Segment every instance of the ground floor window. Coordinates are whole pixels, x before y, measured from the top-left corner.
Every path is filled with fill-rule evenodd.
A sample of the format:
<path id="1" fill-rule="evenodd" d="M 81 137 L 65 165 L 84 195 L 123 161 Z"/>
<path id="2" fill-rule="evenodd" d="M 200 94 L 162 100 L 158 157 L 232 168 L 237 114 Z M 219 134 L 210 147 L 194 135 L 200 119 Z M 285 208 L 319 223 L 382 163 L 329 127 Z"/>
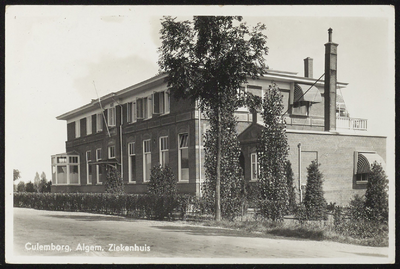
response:
<path id="1" fill-rule="evenodd" d="M 160 137 L 160 162 L 161 166 L 165 168 L 169 163 L 169 150 L 168 141 L 168 137 Z"/>
<path id="2" fill-rule="evenodd" d="M 52 174 L 53 176 L 52 181 L 54 185 L 76 185 L 80 184 L 80 164 L 78 155 L 67 155 L 61 154 L 52 156 Z"/>
<path id="3" fill-rule="evenodd" d="M 179 134 L 178 145 L 179 146 L 178 153 L 178 159 L 179 181 L 188 181 L 189 179 L 189 162 L 188 141 L 188 133 L 182 133 L 184 134 Z"/>
<path id="4" fill-rule="evenodd" d="M 91 159 L 91 151 L 87 151 L 86 154 L 86 161 L 87 177 L 87 184 L 92 184 L 92 165 L 90 165 Z"/>
<path id="5" fill-rule="evenodd" d="M 363 173 L 361 174 L 356 174 L 356 183 L 361 184 L 366 184 L 368 181 L 369 173 Z"/>
<path id="6" fill-rule="evenodd" d="M 150 181 L 151 167 L 151 147 L 150 140 L 144 140 L 143 143 L 143 181 L 146 182 Z"/>
<path id="7" fill-rule="evenodd" d="M 97 165 L 96 166 L 96 172 L 97 184 L 102 184 L 102 180 L 103 170 L 104 169 L 103 166 Z M 96 161 L 100 161 L 102 158 L 102 149 L 100 148 L 98 149 L 96 149 Z"/>
<path id="8" fill-rule="evenodd" d="M 129 175 L 129 182 L 130 182 L 134 183 L 135 181 L 136 161 L 135 148 L 135 143 L 133 142 L 128 144 L 128 159 L 129 165 L 128 163 Z"/>
<path id="9" fill-rule="evenodd" d="M 258 179 L 259 169 L 257 154 L 258 153 L 252 153 L 251 156 L 251 180 L 256 180 Z"/>

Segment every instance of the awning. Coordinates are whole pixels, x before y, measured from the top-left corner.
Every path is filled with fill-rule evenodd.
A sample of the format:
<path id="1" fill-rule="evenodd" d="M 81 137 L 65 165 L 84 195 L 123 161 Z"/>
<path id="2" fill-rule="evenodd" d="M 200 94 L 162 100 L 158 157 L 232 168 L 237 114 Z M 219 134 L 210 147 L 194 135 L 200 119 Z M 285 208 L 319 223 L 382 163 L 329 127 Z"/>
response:
<path id="1" fill-rule="evenodd" d="M 100 160 L 92 162 L 89 162 L 89 164 L 94 165 L 111 164 L 113 165 L 117 164 L 121 164 L 115 159 L 108 159 L 106 160 Z"/>
<path id="2" fill-rule="evenodd" d="M 302 84 L 297 84 L 296 82 L 294 92 L 294 102 L 305 101 L 307 101 L 313 103 L 318 103 L 322 102 L 322 98 L 320 92 L 318 88 L 314 86 Z"/>
<path id="3" fill-rule="evenodd" d="M 358 153 L 357 172 L 357 174 L 370 173 L 371 171 L 371 166 L 376 160 L 377 162 L 377 163 L 381 164 L 384 170 L 385 170 L 385 163 L 382 157 L 379 155 L 375 153 Z"/>

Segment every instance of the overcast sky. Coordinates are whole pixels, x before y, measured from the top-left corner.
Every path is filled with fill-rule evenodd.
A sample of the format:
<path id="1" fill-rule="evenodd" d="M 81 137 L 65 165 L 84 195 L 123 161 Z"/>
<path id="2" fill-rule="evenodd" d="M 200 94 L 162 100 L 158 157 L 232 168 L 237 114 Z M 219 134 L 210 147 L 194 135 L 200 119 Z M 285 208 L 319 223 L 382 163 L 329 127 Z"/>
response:
<path id="1" fill-rule="evenodd" d="M 161 43 L 159 38 L 160 20 L 164 14 L 190 20 L 192 15 L 242 15 L 249 25 L 256 25 L 259 21 L 267 26 L 269 54 L 266 62 L 271 69 L 296 72 L 303 77 L 303 58 L 310 57 L 314 59 L 314 77 L 318 79 L 324 72 L 324 45 L 328 40 L 328 28 L 333 28 L 333 42 L 338 43 L 338 81 L 349 83 L 348 87 L 342 91 L 350 116 L 368 119 L 368 133 L 388 136 L 388 166 L 394 167 L 394 161 L 389 160 L 394 154 L 394 125 L 394 26 L 393 9 L 387 6 L 317 6 L 300 7 L 296 6 L 221 7 L 215 6 L 207 7 L 103 6 L 9 6 L 6 11 L 6 170 L 6 179 L 12 179 L 12 169 L 19 169 L 23 180 L 27 182 L 34 179 L 35 172 L 44 173 L 51 179 L 50 155 L 65 152 L 66 122 L 56 120 L 57 116 L 86 104 L 97 97 L 93 84 L 94 80 L 99 96 L 115 92 L 153 76 L 158 72 L 157 49 Z"/>

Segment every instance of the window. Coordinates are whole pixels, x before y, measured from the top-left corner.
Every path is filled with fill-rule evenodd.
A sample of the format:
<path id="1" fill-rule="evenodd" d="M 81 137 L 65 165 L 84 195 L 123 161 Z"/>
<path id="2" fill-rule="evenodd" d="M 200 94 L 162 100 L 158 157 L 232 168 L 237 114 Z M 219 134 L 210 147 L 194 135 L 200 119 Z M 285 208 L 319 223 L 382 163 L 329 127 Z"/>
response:
<path id="1" fill-rule="evenodd" d="M 151 118 L 152 114 L 152 104 L 150 98 L 146 97 L 142 98 L 138 98 L 136 103 L 137 105 L 137 118 L 140 119 L 146 119 Z"/>
<path id="2" fill-rule="evenodd" d="M 143 143 L 143 180 L 144 182 L 148 182 L 150 180 L 151 166 L 151 147 L 150 140 L 144 140 Z"/>
<path id="3" fill-rule="evenodd" d="M 179 146 L 178 153 L 178 175 L 179 181 L 188 181 L 189 179 L 189 164 L 188 143 L 188 133 L 183 133 L 185 134 L 179 134 L 179 138 L 178 145 Z"/>
<path id="4" fill-rule="evenodd" d="M 134 183 L 136 182 L 135 179 L 136 159 L 135 152 L 135 143 L 133 142 L 128 144 L 128 160 L 129 178 L 129 182 Z"/>
<path id="5" fill-rule="evenodd" d="M 116 108 L 114 107 L 107 109 L 107 115 L 108 121 L 107 119 L 108 126 L 115 126 L 116 124 Z"/>
<path id="6" fill-rule="evenodd" d="M 103 114 L 101 113 L 99 114 L 97 114 L 96 121 L 96 128 L 97 132 L 101 132 L 103 129 Z"/>
<path id="7" fill-rule="evenodd" d="M 153 113 L 156 114 L 164 114 L 169 113 L 170 107 L 170 97 L 168 92 L 164 91 L 160 92 L 157 92 L 153 94 Z"/>
<path id="8" fill-rule="evenodd" d="M 307 116 L 309 115 L 309 112 L 310 102 L 306 101 L 301 101 L 293 103 L 292 112 L 292 114 L 296 115 Z"/>
<path id="9" fill-rule="evenodd" d="M 76 120 L 78 121 L 75 121 L 75 138 L 79 138 L 81 134 L 80 129 L 80 120 Z"/>
<path id="10" fill-rule="evenodd" d="M 108 158 L 110 159 L 115 158 L 115 146 L 109 146 L 108 149 Z"/>
<path id="11" fill-rule="evenodd" d="M 136 112 L 135 105 L 137 105 L 133 102 L 129 102 L 127 105 L 127 122 L 129 123 L 136 122 Z"/>
<path id="12" fill-rule="evenodd" d="M 259 170 L 259 166 L 258 162 L 257 153 L 252 153 L 251 156 L 251 180 L 257 180 L 258 178 Z"/>
<path id="13" fill-rule="evenodd" d="M 86 118 L 86 135 L 88 135 L 92 134 L 92 118 L 93 117 L 89 116 L 87 117 Z"/>
<path id="14" fill-rule="evenodd" d="M 96 170 L 97 184 L 102 184 L 102 178 L 103 170 L 102 172 L 103 168 L 100 165 L 96 165 Z M 100 148 L 98 149 L 96 149 L 96 161 L 100 161 L 102 158 L 102 149 Z"/>
<path id="15" fill-rule="evenodd" d="M 169 163 L 169 150 L 168 141 L 168 137 L 160 137 L 160 162 L 161 166 L 165 168 Z"/>
<path id="16" fill-rule="evenodd" d="M 52 156 L 52 170 L 53 176 L 52 181 L 54 185 L 80 185 L 80 164 L 78 155 L 63 155 L 59 156 L 55 155 L 56 156 Z"/>
<path id="17" fill-rule="evenodd" d="M 87 151 L 86 154 L 86 163 L 87 179 L 87 184 L 92 184 L 92 165 L 90 165 L 91 159 L 91 151 Z"/>
<path id="18" fill-rule="evenodd" d="M 359 184 L 366 184 L 368 181 L 369 173 L 363 173 L 361 174 L 356 174 L 356 183 Z"/>

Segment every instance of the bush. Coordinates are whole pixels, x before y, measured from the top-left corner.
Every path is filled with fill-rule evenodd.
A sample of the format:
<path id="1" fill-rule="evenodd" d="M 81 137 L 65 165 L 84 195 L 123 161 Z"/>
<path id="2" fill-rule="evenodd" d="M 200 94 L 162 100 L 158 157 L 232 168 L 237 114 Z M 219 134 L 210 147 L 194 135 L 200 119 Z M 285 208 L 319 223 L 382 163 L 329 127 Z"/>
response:
<path id="1" fill-rule="evenodd" d="M 108 170 L 107 169 L 107 174 L 106 179 L 104 183 L 105 187 L 105 191 L 106 193 L 123 194 L 124 192 L 124 187 L 123 180 L 119 171 L 116 167 L 110 166 Z"/>
<path id="2" fill-rule="evenodd" d="M 326 211 L 327 203 L 324 197 L 324 194 L 322 186 L 323 180 L 323 176 L 319 169 L 320 164 L 317 163 L 317 161 L 312 161 L 309 167 L 307 167 L 307 174 L 308 172 L 307 178 L 306 191 L 304 199 L 304 204 L 306 209 L 307 219 L 312 220 L 323 220 L 327 218 Z"/>
<path id="3" fill-rule="evenodd" d="M 375 161 L 372 165 L 371 172 L 368 178 L 367 188 L 365 196 L 365 205 L 366 213 L 369 219 L 373 221 L 383 222 L 387 222 L 388 218 L 388 180 L 384 170 L 383 170 L 382 166 Z"/>
<path id="4" fill-rule="evenodd" d="M 160 165 L 155 165 L 151 170 L 150 180 L 148 184 L 149 193 L 155 195 L 176 195 L 177 193 L 177 182 L 172 170 L 168 165 L 164 168 Z"/>

